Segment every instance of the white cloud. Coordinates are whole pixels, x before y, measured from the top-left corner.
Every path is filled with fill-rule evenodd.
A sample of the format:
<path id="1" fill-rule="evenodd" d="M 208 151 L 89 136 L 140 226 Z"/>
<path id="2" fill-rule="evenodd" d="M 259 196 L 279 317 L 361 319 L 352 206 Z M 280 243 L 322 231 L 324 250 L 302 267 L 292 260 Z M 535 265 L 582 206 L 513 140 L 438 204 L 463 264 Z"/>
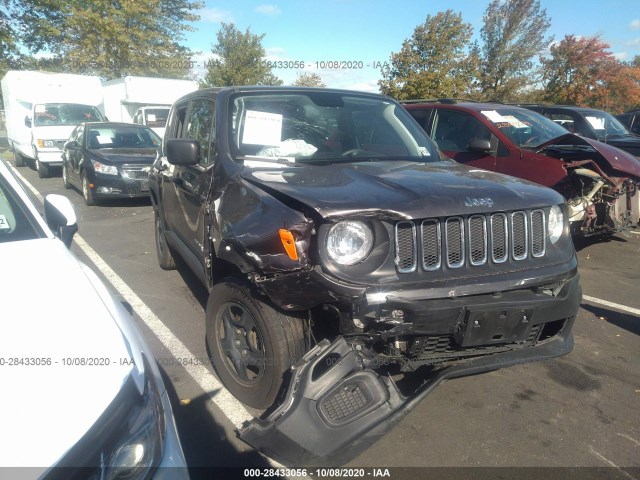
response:
<path id="1" fill-rule="evenodd" d="M 640 46 L 640 37 L 638 37 L 628 42 L 627 41 L 627 45 L 632 46 Z"/>
<path id="2" fill-rule="evenodd" d="M 202 19 L 200 20 L 213 23 L 219 23 L 223 22 L 228 23 L 234 22 L 231 12 L 224 10 L 216 8 L 203 8 L 198 12 Z"/>
<path id="3" fill-rule="evenodd" d="M 265 56 L 268 61 L 274 61 L 279 60 L 284 61 L 289 59 L 286 55 L 286 49 L 279 47 L 269 47 L 265 49 Z"/>
<path id="4" fill-rule="evenodd" d="M 640 19 L 636 19 L 632 20 L 629 26 L 630 29 L 633 30 L 639 30 L 640 28 Z"/>
<path id="5" fill-rule="evenodd" d="M 254 11 L 261 14 L 269 16 L 276 16 L 282 13 L 281 12 L 281 11 L 277 6 L 269 4 L 261 4 L 256 7 Z"/>
<path id="6" fill-rule="evenodd" d="M 621 61 L 625 61 L 628 57 L 628 53 L 626 52 L 620 52 L 618 53 L 613 53 L 613 55 L 617 60 Z"/>

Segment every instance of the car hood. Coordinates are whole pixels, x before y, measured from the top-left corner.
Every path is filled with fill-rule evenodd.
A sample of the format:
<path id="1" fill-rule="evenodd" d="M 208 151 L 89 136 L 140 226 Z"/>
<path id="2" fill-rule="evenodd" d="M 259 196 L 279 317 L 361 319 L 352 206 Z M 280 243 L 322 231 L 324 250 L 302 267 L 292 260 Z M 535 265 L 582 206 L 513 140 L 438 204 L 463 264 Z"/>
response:
<path id="1" fill-rule="evenodd" d="M 539 207 L 563 203 L 563 198 L 556 192 L 528 181 L 479 169 L 474 169 L 451 162 L 421 163 L 402 161 L 378 161 L 316 166 L 290 167 L 279 170 L 243 170 L 243 178 L 271 190 L 274 195 L 284 194 L 313 208 L 324 217 L 346 216 L 354 214 L 361 216 L 373 216 L 380 215 L 390 218 L 419 218 Z"/>
<path id="2" fill-rule="evenodd" d="M 575 145 L 579 147 L 590 147 L 594 149 L 599 159 L 607 163 L 613 168 L 624 174 L 635 176 L 640 178 L 640 160 L 631 154 L 611 144 L 606 144 L 599 141 L 569 133 L 539 146 L 540 153 L 545 153 L 555 146 L 562 146 Z M 598 159 L 594 159 L 598 163 Z"/>
<path id="3" fill-rule="evenodd" d="M 64 140 L 66 141 L 75 127 L 74 125 L 58 125 L 54 126 L 51 125 L 47 126 L 33 126 L 33 137 L 36 139 L 59 140 Z"/>
<path id="4" fill-rule="evenodd" d="M 124 164 L 128 163 L 145 164 L 152 164 L 155 160 L 157 156 L 157 152 L 154 148 L 146 149 L 131 149 L 120 148 L 116 149 L 93 149 L 89 151 L 95 160 L 108 162 L 114 164 Z"/>
<path id="5" fill-rule="evenodd" d="M 104 296 L 96 290 L 91 273 L 56 239 L 43 239 L 0 244 L 2 263 L 0 286 L 3 300 L 0 309 L 0 351 L 4 365 L 0 367 L 0 387 L 4 393 L 0 396 L 0 466 L 32 466 L 43 467 L 54 465 L 90 428 L 113 400 L 134 369 L 124 336 L 106 305 Z M 109 365 L 74 365 L 88 359 L 108 359 Z"/>

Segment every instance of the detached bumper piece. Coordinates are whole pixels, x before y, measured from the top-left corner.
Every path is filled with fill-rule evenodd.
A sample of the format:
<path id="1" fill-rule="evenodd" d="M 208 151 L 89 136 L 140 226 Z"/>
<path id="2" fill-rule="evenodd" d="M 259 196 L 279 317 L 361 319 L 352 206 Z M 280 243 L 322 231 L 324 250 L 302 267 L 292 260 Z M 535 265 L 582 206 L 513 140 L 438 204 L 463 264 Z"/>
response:
<path id="1" fill-rule="evenodd" d="M 387 421 L 406 401 L 391 380 L 364 368 L 361 360 L 343 338 L 340 337 L 331 344 L 325 339 L 303 357 L 294 369 L 287 395 L 282 405 L 263 418 L 258 418 L 246 423 L 239 433 L 241 439 L 269 457 L 289 466 L 327 466 L 343 464 L 375 442 L 378 438 L 393 426 Z"/>
<path id="2" fill-rule="evenodd" d="M 349 462 L 390 430 L 444 379 L 480 373 L 516 364 L 537 361 L 570 353 L 573 347 L 572 327 L 575 317 L 569 317 L 559 334 L 552 339 L 533 347 L 474 358 L 432 372 L 410 398 L 403 396 L 391 378 L 380 376 L 366 367 L 356 351 L 341 336 L 331 344 L 325 339 L 303 357 L 293 370 L 286 396 L 279 406 L 264 416 L 245 423 L 239 433 L 240 438 L 260 452 L 284 465 L 292 467 L 337 466 Z"/>

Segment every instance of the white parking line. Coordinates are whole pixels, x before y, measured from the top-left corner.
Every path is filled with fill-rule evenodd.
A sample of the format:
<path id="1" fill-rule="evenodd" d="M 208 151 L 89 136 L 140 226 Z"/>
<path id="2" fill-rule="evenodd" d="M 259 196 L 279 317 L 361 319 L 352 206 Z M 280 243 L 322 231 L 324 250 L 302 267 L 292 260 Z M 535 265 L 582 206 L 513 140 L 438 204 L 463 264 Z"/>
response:
<path id="1" fill-rule="evenodd" d="M 592 303 L 600 304 L 606 306 L 638 316 L 640 316 L 640 309 L 638 309 L 618 304 L 601 299 L 585 295 L 583 295 L 582 299 Z"/>
<path id="2" fill-rule="evenodd" d="M 196 358 L 189 350 L 116 273 L 80 235 L 76 234 L 73 241 L 87 256 L 121 296 L 130 304 L 136 313 L 175 358 Z M 182 366 L 200 387 L 204 391 L 208 393 L 213 401 L 236 428 L 240 428 L 244 422 L 252 419 L 252 417 L 243 405 L 202 365 L 186 365 Z M 42 202 L 43 197 L 13 166 L 9 166 L 23 183 Z"/>

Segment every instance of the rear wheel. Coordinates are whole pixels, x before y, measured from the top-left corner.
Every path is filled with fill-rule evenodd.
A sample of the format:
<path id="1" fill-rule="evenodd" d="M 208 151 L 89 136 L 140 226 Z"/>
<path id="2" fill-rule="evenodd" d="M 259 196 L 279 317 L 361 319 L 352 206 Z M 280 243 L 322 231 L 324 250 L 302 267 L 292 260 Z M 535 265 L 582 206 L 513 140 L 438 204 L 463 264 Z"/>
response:
<path id="1" fill-rule="evenodd" d="M 165 270 L 172 270 L 176 268 L 175 261 L 171 250 L 166 241 L 164 226 L 159 210 L 155 206 L 153 207 L 155 222 L 155 239 L 158 262 L 161 268 Z"/>
<path id="2" fill-rule="evenodd" d="M 221 380 L 228 390 L 242 402 L 254 408 L 263 409 L 272 405 L 282 385 L 284 376 L 289 369 L 304 354 L 305 346 L 301 319 L 284 314 L 266 303 L 250 285 L 237 279 L 228 278 L 214 286 L 209 296 L 206 312 L 207 343 L 213 364 Z"/>
<path id="3" fill-rule="evenodd" d="M 91 189 L 85 172 L 82 175 L 82 191 L 85 202 L 87 206 L 92 206 L 96 204 L 94 193 Z"/>

